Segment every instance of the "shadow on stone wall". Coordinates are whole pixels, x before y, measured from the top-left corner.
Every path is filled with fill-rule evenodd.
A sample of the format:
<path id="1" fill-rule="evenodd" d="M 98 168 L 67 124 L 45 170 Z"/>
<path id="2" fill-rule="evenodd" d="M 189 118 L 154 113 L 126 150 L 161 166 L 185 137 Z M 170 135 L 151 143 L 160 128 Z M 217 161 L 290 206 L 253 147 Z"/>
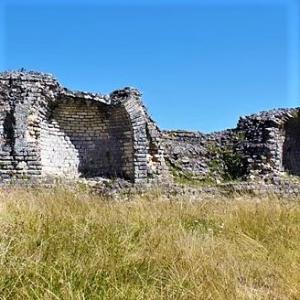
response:
<path id="1" fill-rule="evenodd" d="M 284 170 L 294 175 L 300 175 L 300 117 L 298 116 L 287 121 L 284 128 L 285 136 L 283 147 L 283 164 Z"/>
<path id="2" fill-rule="evenodd" d="M 133 179 L 133 154 L 131 125 L 126 113 L 122 107 L 110 107 L 104 104 L 78 99 L 74 100 L 70 99 L 66 99 L 55 106 L 50 108 L 50 115 L 48 119 L 43 122 L 41 138 L 41 150 L 42 172 L 46 175 L 76 177 L 84 177 L 89 178 L 102 176 L 111 178 L 120 177 L 127 179 Z"/>

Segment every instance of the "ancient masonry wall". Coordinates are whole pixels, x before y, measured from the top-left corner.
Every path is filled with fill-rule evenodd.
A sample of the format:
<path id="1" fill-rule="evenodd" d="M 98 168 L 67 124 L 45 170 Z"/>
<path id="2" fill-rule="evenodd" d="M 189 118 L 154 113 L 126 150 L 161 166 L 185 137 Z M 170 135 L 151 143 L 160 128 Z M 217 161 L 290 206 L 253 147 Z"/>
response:
<path id="1" fill-rule="evenodd" d="M 240 152 L 240 133 L 233 129 L 223 131 L 207 134 L 199 132 L 191 132 L 179 130 L 175 131 L 163 131 L 163 141 L 166 159 L 173 171 L 178 171 L 185 175 L 190 177 L 205 178 L 211 177 L 222 180 L 222 173 L 226 167 L 221 156 L 229 151 L 235 151 Z"/>
<path id="2" fill-rule="evenodd" d="M 200 178 L 211 176 L 217 179 L 221 178 L 228 162 L 224 161 L 224 158 L 230 158 L 230 163 L 236 163 L 238 174 L 242 179 L 249 179 L 262 178 L 266 179 L 279 177 L 284 174 L 300 175 L 300 108 L 293 108 L 291 109 L 280 109 L 263 112 L 240 118 L 236 128 L 219 132 L 209 134 L 205 134 L 197 132 L 177 131 L 165 131 L 163 134 L 166 160 L 170 162 L 173 167 L 181 172 L 187 173 L 191 175 Z M 216 164 L 222 167 L 216 169 Z"/>
<path id="3" fill-rule="evenodd" d="M 50 75 L 32 72 L 0 72 L 0 183 L 26 180 L 39 182 L 49 178 L 96 178 L 100 177 L 121 178 L 137 183 L 162 183 L 170 179 L 170 174 L 175 170 L 184 175 L 188 174 L 200 178 L 231 179 L 274 178 L 286 173 L 300 176 L 300 108 L 272 110 L 240 118 L 236 128 L 210 134 L 182 131 L 167 131 L 161 132 L 149 115 L 141 100 L 141 92 L 132 88 L 117 90 L 108 95 L 71 91 L 63 87 Z"/>
<path id="4" fill-rule="evenodd" d="M 46 178 L 61 177 L 65 178 L 94 177 L 124 178 L 136 183 L 154 182 L 168 177 L 161 144 L 161 134 L 159 130 L 149 117 L 141 101 L 141 95 L 137 90 L 129 88 L 116 91 L 107 96 L 97 94 L 78 92 L 73 92 L 64 88 L 50 75 L 38 73 L 11 72 L 0 74 L 0 182 L 28 179 L 32 181 L 40 181 Z"/>
<path id="5" fill-rule="evenodd" d="M 256 176 L 262 177 L 267 176 L 276 176 L 285 173 L 296 175 L 300 175 L 300 161 L 299 157 L 300 151 L 300 120 L 299 116 L 300 108 L 293 108 L 291 109 L 280 109 L 263 112 L 240 118 L 237 128 L 245 133 L 245 138 L 243 148 L 244 155 L 247 159 L 247 175 Z"/>

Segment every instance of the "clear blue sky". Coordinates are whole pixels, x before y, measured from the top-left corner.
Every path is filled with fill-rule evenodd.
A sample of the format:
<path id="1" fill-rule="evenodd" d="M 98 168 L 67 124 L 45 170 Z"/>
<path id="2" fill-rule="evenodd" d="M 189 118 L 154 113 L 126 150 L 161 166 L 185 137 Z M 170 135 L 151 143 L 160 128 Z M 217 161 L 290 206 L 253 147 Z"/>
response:
<path id="1" fill-rule="evenodd" d="M 23 1 L 3 0 L 0 4 L 0 66 L 3 71 L 22 68 L 52 73 L 63 84 L 69 88 L 107 93 L 124 86 L 135 86 L 143 92 L 143 97 L 150 112 L 161 128 L 170 129 L 190 129 L 204 131 L 211 131 L 234 127 L 239 116 L 276 107 L 300 106 L 299 19 L 299 4 L 297 0 L 275 1 L 244 0 L 238 1 L 191 0 L 113 1 L 63 0 Z"/>

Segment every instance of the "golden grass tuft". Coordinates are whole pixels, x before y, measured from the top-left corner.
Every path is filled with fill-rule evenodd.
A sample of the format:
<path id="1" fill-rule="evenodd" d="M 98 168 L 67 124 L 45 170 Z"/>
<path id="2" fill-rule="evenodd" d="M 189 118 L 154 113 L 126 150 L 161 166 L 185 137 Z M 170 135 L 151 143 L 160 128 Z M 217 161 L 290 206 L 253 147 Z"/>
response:
<path id="1" fill-rule="evenodd" d="M 245 196 L 231 199 L 206 200 L 192 202 L 187 199 L 166 200 L 157 193 L 136 197 L 128 202 L 113 202 L 103 198 L 57 188 L 52 190 L 34 189 L 25 189 L 1 190 L 0 199 L 0 299 L 300 299 L 300 200 L 291 201 L 270 197 L 262 199 Z"/>

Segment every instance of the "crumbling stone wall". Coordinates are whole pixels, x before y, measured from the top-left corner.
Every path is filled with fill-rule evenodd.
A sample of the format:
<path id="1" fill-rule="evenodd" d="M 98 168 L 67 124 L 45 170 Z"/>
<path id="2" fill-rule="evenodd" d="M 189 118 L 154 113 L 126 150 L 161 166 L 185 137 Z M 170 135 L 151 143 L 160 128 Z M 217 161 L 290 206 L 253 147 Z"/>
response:
<path id="1" fill-rule="evenodd" d="M 215 180 L 234 179 L 243 176 L 245 172 L 243 158 L 241 150 L 241 146 L 243 141 L 243 134 L 234 129 L 206 134 L 200 132 L 178 131 L 164 131 L 163 134 L 166 160 L 169 162 L 171 170 L 178 174 L 188 178 L 201 179 L 217 179 Z M 236 161 L 240 164 L 237 170 L 234 170 Z"/>
<path id="2" fill-rule="evenodd" d="M 300 175 L 300 117 L 292 118 L 285 123 L 284 128 L 285 134 L 285 138 L 283 143 L 282 156 L 282 165 L 283 169 L 295 175 Z"/>
<path id="3" fill-rule="evenodd" d="M 149 115 L 141 100 L 141 92 L 132 88 L 117 90 L 108 95 L 71 91 L 63 87 L 50 75 L 32 72 L 0 72 L 0 183 L 15 180 L 40 181 L 50 177 L 77 178 L 119 177 L 135 183 L 165 182 L 174 169 L 181 174 L 201 178 L 214 178 L 220 180 L 230 179 L 273 178 L 285 173 L 300 175 L 300 108 L 272 110 L 240 118 L 236 128 L 209 134 L 181 131 L 167 131 L 161 132 Z"/>
<path id="4" fill-rule="evenodd" d="M 166 159 L 177 169 L 181 172 L 200 178 L 204 178 L 211 177 L 218 180 L 224 179 L 224 172 L 230 171 L 228 167 L 236 165 L 232 171 L 241 171 L 236 173 L 240 179 L 272 179 L 279 177 L 285 173 L 296 175 L 300 175 L 300 108 L 295 108 L 291 109 L 280 109 L 263 112 L 240 118 L 236 128 L 219 132 L 209 134 L 205 134 L 197 132 L 173 131 L 164 131 L 164 142 Z M 230 179 L 236 176 L 226 176 Z"/>
<path id="5" fill-rule="evenodd" d="M 240 118 L 237 128 L 244 131 L 245 135 L 245 142 L 242 150 L 247 158 L 247 173 L 251 176 L 257 177 L 280 176 L 284 172 L 298 175 L 298 167 L 297 158 L 299 149 L 298 134 L 299 130 L 298 128 L 299 108 L 294 108 L 292 109 L 280 109 L 263 112 Z"/>
<path id="6" fill-rule="evenodd" d="M 68 177 L 72 178 L 83 177 L 98 177 L 102 176 L 112 178 L 120 177 L 136 183 L 142 183 L 158 181 L 169 176 L 164 161 L 161 143 L 161 133 L 149 116 L 141 101 L 141 95 L 136 89 L 126 88 L 104 96 L 97 94 L 71 91 L 64 88 L 50 75 L 31 72 L 0 73 L 0 182 L 9 181 L 17 179 L 29 179 L 33 181 L 39 181 L 47 177 Z"/>
<path id="7" fill-rule="evenodd" d="M 155 182 L 159 183 L 163 180 L 169 180 L 169 173 L 165 161 L 161 131 L 150 117 L 145 107 L 141 101 L 141 95 L 138 90 L 125 89 L 123 90 L 118 90 L 113 92 L 110 96 L 113 105 L 121 103 L 127 112 L 131 121 L 133 136 L 133 145 L 134 153 L 133 158 L 134 164 L 135 182 L 144 182 L 146 178 L 150 182 Z"/>
<path id="8" fill-rule="evenodd" d="M 39 162 L 39 150 L 37 146 L 37 142 L 39 135 L 39 121 L 40 123 L 39 109 L 43 111 L 43 100 L 46 98 L 42 95 L 42 91 L 46 93 L 49 91 L 49 95 L 52 96 L 52 89 L 56 88 L 56 83 L 48 76 L 39 77 L 34 75 L 27 77 L 22 74 L 12 73 L 3 73 L 0 77 L 0 174 L 0 181 L 2 182 L 17 178 L 24 179 L 30 178 L 33 180 L 41 174 L 41 166 Z"/>

